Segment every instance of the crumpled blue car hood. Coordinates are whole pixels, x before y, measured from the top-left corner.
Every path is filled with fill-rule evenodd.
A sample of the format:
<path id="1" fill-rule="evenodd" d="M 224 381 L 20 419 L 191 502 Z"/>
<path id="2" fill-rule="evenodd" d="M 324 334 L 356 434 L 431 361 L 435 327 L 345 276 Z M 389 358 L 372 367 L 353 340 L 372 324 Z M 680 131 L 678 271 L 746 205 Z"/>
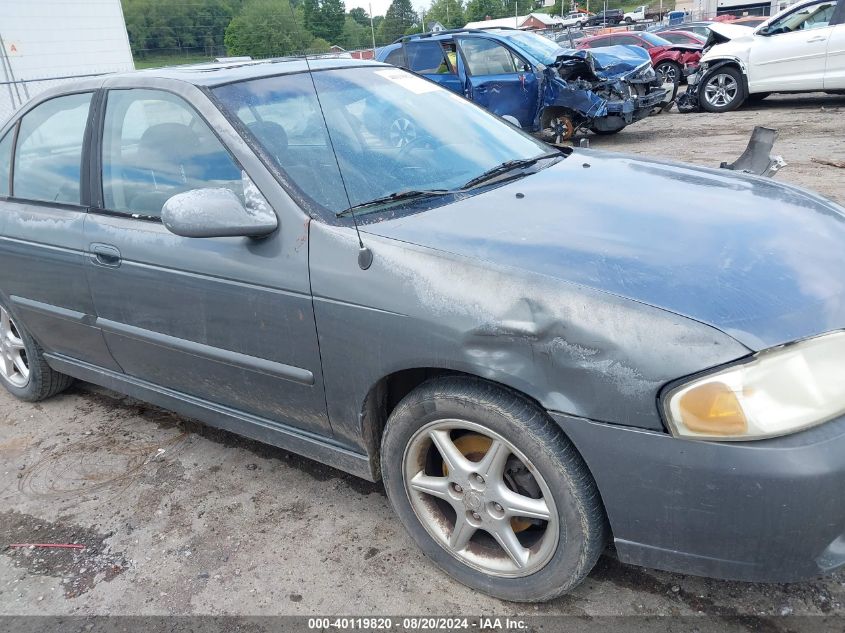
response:
<path id="1" fill-rule="evenodd" d="M 640 47 L 620 45 L 590 49 L 562 49 L 561 54 L 567 57 L 576 57 L 586 60 L 592 60 L 597 75 L 601 78 L 610 80 L 624 77 L 650 60 L 648 52 Z"/>

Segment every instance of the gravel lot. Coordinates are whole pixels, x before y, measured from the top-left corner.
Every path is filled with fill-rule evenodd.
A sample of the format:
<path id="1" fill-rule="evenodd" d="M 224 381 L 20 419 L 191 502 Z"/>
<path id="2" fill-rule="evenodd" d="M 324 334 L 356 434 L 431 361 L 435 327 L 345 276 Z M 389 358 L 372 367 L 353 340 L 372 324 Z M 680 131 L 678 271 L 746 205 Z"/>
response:
<path id="1" fill-rule="evenodd" d="M 761 630 L 774 631 L 795 628 L 781 614 L 845 614 L 845 575 L 795 585 L 768 585 L 713 581 L 621 565 L 609 550 L 585 583 L 569 595 L 544 605 L 516 605 L 481 596 L 450 580 L 428 563 L 394 520 L 382 488 L 293 455 L 202 426 L 169 413 L 89 385 L 79 384 L 55 399 L 35 405 L 15 401 L 2 390 L 0 398 L 0 614 L 471 614 L 676 615 L 705 613 L 742 626 L 746 615 L 773 616 Z M 712 165 L 738 158 L 755 123 L 780 129 L 776 150 L 790 164 L 776 178 L 817 190 L 845 205 L 845 170 L 814 163 L 812 158 L 845 162 L 842 126 L 845 97 L 772 97 L 756 107 L 725 115 L 667 114 L 650 118 L 613 137 L 591 137 L 592 146 Z M 80 542 L 85 550 L 7 549 L 6 544 L 25 542 Z M 659 192 L 637 194 L 646 203 L 684 204 L 680 201 L 661 201 Z"/>

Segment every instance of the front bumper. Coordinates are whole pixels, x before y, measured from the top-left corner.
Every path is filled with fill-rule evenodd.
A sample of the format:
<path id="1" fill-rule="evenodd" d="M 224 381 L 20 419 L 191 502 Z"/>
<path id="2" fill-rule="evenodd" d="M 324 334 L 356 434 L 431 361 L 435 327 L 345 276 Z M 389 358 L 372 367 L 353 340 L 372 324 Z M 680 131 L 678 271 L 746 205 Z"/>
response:
<path id="1" fill-rule="evenodd" d="M 670 571 L 743 581 L 789 582 L 814 578 L 845 565 L 845 417 L 790 436 L 750 442 L 711 442 L 677 439 L 663 433 L 590 421 L 552 412 L 554 418 L 580 452 L 596 480 L 608 516 L 620 561 Z"/>
<path id="2" fill-rule="evenodd" d="M 607 116 L 620 116 L 624 118 L 627 125 L 648 116 L 654 108 L 660 105 L 666 100 L 667 92 L 664 88 L 658 87 L 652 87 L 647 94 L 639 96 L 634 96 L 624 100 L 610 101 L 607 102 Z"/>

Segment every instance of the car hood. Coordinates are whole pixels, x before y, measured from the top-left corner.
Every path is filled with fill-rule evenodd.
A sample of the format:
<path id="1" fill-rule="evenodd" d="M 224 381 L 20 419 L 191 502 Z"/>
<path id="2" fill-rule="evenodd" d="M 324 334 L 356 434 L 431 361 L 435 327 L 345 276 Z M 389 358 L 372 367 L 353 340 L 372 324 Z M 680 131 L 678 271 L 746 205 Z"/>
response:
<path id="1" fill-rule="evenodd" d="M 750 27 L 734 25 L 727 23 L 715 23 L 710 26 L 710 33 L 703 50 L 702 63 L 717 58 L 732 57 L 743 61 L 747 60 L 750 49 L 754 40 L 754 30 Z"/>
<path id="2" fill-rule="evenodd" d="M 710 33 L 716 33 L 722 41 L 726 41 L 744 37 L 751 38 L 753 35 L 754 29 L 751 27 L 727 23 L 717 23 L 719 22 L 709 25 Z"/>
<path id="3" fill-rule="evenodd" d="M 647 51 L 637 46 L 623 45 L 612 46 L 587 49 L 564 49 L 558 57 L 558 63 L 568 59 L 582 59 L 593 67 L 596 75 L 602 79 L 611 80 L 621 78 L 639 69 L 644 65 L 650 63 L 650 57 Z"/>
<path id="4" fill-rule="evenodd" d="M 587 150 L 575 150 L 571 156 L 538 173 L 435 209 L 363 226 L 362 230 L 385 237 L 549 276 L 661 308 L 716 327 L 755 351 L 845 326 L 845 209 L 813 193 L 765 179 L 731 172 Z"/>

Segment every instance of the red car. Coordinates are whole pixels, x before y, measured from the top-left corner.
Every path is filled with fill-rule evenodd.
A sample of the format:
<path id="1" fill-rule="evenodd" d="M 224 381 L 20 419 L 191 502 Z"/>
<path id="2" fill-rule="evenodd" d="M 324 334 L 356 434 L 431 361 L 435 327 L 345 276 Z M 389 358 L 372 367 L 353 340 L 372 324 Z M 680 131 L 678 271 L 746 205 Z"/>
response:
<path id="1" fill-rule="evenodd" d="M 702 47 L 700 43 L 688 44 L 675 44 L 654 33 L 646 32 L 622 31 L 606 34 L 585 38 L 577 42 L 577 48 L 581 49 L 602 47 L 618 45 L 631 45 L 647 49 L 656 72 L 672 83 L 680 82 L 684 75 L 683 70 L 686 66 L 697 67 L 700 61 Z"/>

